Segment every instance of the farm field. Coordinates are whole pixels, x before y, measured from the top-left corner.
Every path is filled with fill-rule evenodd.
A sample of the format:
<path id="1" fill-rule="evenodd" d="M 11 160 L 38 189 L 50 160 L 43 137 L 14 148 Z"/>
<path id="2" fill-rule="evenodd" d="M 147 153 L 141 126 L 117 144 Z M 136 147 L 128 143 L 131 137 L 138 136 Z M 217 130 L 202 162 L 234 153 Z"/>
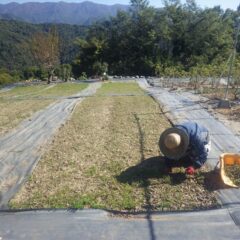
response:
<path id="1" fill-rule="evenodd" d="M 0 106 L 1 110 L 0 119 L 0 134 L 3 134 L 7 132 L 11 129 L 17 126 L 21 121 L 30 117 L 34 113 L 46 107 L 50 104 L 58 100 L 59 97 L 69 96 L 79 92 L 85 88 L 88 84 L 83 84 L 61 83 L 63 84 L 45 85 L 41 85 L 25 86 L 17 87 L 7 92 L 0 93 Z"/>
<path id="2" fill-rule="evenodd" d="M 158 144 L 159 136 L 164 129 L 170 126 L 169 122 L 163 114 L 157 103 L 140 89 L 136 83 L 105 83 L 95 96 L 86 99 L 76 107 L 71 119 L 61 128 L 50 146 L 48 151 L 39 162 L 32 175 L 16 196 L 10 202 L 10 208 L 101 208 L 111 210 L 130 211 L 135 212 L 149 210 L 184 210 L 210 208 L 217 205 L 214 192 L 207 190 L 205 180 L 207 169 L 203 169 L 195 178 L 186 178 L 183 169 L 177 169 L 171 174 L 166 174 L 164 170 L 164 163 L 159 151 Z"/>

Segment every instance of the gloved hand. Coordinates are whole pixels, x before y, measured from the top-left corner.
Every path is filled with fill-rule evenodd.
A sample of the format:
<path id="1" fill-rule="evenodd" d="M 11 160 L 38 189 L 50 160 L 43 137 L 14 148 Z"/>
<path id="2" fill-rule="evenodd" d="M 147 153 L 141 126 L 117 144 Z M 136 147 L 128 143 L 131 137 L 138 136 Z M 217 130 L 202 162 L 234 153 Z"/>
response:
<path id="1" fill-rule="evenodd" d="M 185 173 L 189 175 L 194 175 L 195 173 L 195 171 L 194 167 L 190 166 L 186 168 Z"/>

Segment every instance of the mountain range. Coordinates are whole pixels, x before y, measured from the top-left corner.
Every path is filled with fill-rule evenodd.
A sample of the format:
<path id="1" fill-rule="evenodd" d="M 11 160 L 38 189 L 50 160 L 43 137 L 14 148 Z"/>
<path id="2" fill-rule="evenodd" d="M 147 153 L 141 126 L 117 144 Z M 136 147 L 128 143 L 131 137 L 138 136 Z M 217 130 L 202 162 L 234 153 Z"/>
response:
<path id="1" fill-rule="evenodd" d="M 14 2 L 6 4 L 0 4 L 0 19 L 9 19 L 25 21 L 27 22 L 36 24 L 41 23 L 61 23 L 83 25 L 88 25 L 95 21 L 107 18 L 111 16 L 115 16 L 119 10 L 126 11 L 129 9 L 129 6 L 120 4 L 110 5 L 99 4 L 87 1 L 80 3 L 54 2 L 46 2 L 42 3 L 34 2 L 29 2 L 20 4 Z"/>

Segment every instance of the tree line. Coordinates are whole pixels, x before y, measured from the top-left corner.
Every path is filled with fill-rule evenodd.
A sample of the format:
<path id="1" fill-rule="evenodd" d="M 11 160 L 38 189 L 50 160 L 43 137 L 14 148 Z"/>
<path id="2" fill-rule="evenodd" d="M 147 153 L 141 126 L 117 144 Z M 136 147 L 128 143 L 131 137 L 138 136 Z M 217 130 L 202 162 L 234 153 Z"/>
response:
<path id="1" fill-rule="evenodd" d="M 12 20 L 0 20 L 0 84 L 5 84 L 14 81 L 24 80 L 29 78 L 48 79 L 49 73 L 49 68 L 46 68 L 47 62 L 43 63 L 44 59 L 39 59 L 36 55 L 40 56 L 39 53 L 48 54 L 49 46 L 50 46 L 48 40 L 55 39 L 55 55 L 53 58 L 56 60 L 54 64 L 58 64 L 56 71 L 59 75 L 67 75 L 67 73 L 71 67 L 70 63 L 78 56 L 79 47 L 73 43 L 77 37 L 82 37 L 86 34 L 87 26 L 83 26 L 63 24 L 33 24 Z"/>
<path id="2" fill-rule="evenodd" d="M 159 9 L 151 7 L 147 0 L 131 0 L 131 8 L 129 12 L 118 12 L 117 16 L 106 21 L 97 23 L 91 26 L 86 37 L 78 40 L 80 51 L 78 58 L 73 63 L 73 71 L 77 75 L 84 71 L 89 75 L 94 75 L 96 72 L 96 65 L 107 65 L 109 74 L 143 75 L 176 76 L 183 76 L 200 73 L 206 75 L 220 75 L 223 70 L 227 68 L 227 61 L 233 49 L 233 41 L 238 18 L 240 14 L 239 9 L 235 11 L 228 9 L 224 11 L 219 7 L 201 9 L 194 0 L 188 0 L 184 5 L 178 0 L 164 0 L 164 7 Z M 238 44 L 238 53 L 240 48 Z"/>
<path id="3" fill-rule="evenodd" d="M 50 79 L 55 74 L 61 74 L 67 76 L 72 74 L 76 78 L 90 76 L 98 76 L 106 72 L 111 75 L 134 75 L 178 77 L 185 76 L 223 76 L 227 75 L 228 64 L 233 48 L 236 29 L 239 23 L 240 7 L 235 11 L 230 9 L 224 10 L 219 6 L 211 8 L 200 8 L 194 0 L 188 0 L 183 4 L 178 0 L 163 0 L 164 6 L 160 8 L 151 7 L 148 0 L 130 0 L 131 7 L 129 11 L 119 11 L 116 17 L 112 17 L 107 20 L 97 22 L 88 27 L 65 25 L 33 25 L 29 28 L 23 27 L 17 30 L 11 24 L 13 39 L 17 31 L 22 31 L 22 38 L 13 49 L 1 40 L 3 34 L 0 29 L 0 48 L 5 49 L 0 55 L 5 56 L 5 61 L 0 59 L 0 64 L 11 70 L 12 77 L 19 70 L 24 78 L 31 77 L 46 78 Z M 237 44 L 236 65 L 240 64 L 239 54 L 240 50 L 240 45 Z M 19 58 L 19 62 L 6 58 L 10 55 Z M 10 30 L 7 26 L 5 33 Z M 26 28 L 30 34 L 26 33 Z M 239 70 L 235 68 L 235 73 Z"/>

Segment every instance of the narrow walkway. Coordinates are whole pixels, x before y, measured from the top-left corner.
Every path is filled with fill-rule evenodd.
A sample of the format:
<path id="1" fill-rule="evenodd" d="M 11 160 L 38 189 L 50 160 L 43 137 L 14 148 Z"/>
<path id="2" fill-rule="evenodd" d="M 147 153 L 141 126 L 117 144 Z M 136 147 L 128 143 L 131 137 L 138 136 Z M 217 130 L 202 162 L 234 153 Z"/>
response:
<path id="1" fill-rule="evenodd" d="M 136 215 L 129 218 L 124 218 L 116 216 L 111 217 L 107 212 L 99 210 L 91 210 L 69 211 L 65 210 L 45 211 L 6 212 L 0 213 L 0 238 L 3 239 L 19 240 L 24 239 L 34 239 L 38 240 L 45 239 L 53 240 L 58 239 L 67 239 L 76 240 L 80 239 L 89 240 L 93 239 L 104 240 L 154 240 L 171 239 L 188 240 L 213 240 L 211 239 L 223 240 L 227 239 L 236 240 L 240 239 L 239 221 L 236 216 L 240 213 L 240 209 L 235 209 L 233 212 L 226 209 L 219 209 L 199 212 L 159 214 L 155 213 L 151 214 L 151 219 L 149 220 L 146 215 Z"/>
<path id="2" fill-rule="evenodd" d="M 194 121 L 201 124 L 209 129 L 211 133 L 212 145 L 212 149 L 209 155 L 208 164 L 213 168 L 218 164 L 219 157 L 222 153 L 227 152 L 240 153 L 240 137 L 237 136 L 222 123 L 216 119 L 201 106 L 199 101 L 193 100 L 197 97 L 191 97 L 192 94 L 188 92 L 177 92 L 175 91 L 171 92 L 165 89 L 158 87 L 152 87 L 148 84 L 146 80 L 140 80 L 138 82 L 140 86 L 157 100 L 160 104 L 164 112 L 171 122 L 174 124 L 185 121 Z M 223 205 L 240 205 L 240 189 L 229 189 L 227 190 L 222 190 L 218 191 L 220 200 L 222 201 Z"/>
<path id="3" fill-rule="evenodd" d="M 55 103 L 36 113 L 30 119 L 26 120 L 15 129 L 8 134 L 0 138 L 0 208 L 7 208 L 7 203 L 20 187 L 29 175 L 45 150 L 49 141 L 52 137 L 57 129 L 65 122 L 73 110 L 76 104 L 83 100 L 85 97 L 93 95 L 101 85 L 101 83 L 92 83 L 85 89 L 78 94 Z"/>

